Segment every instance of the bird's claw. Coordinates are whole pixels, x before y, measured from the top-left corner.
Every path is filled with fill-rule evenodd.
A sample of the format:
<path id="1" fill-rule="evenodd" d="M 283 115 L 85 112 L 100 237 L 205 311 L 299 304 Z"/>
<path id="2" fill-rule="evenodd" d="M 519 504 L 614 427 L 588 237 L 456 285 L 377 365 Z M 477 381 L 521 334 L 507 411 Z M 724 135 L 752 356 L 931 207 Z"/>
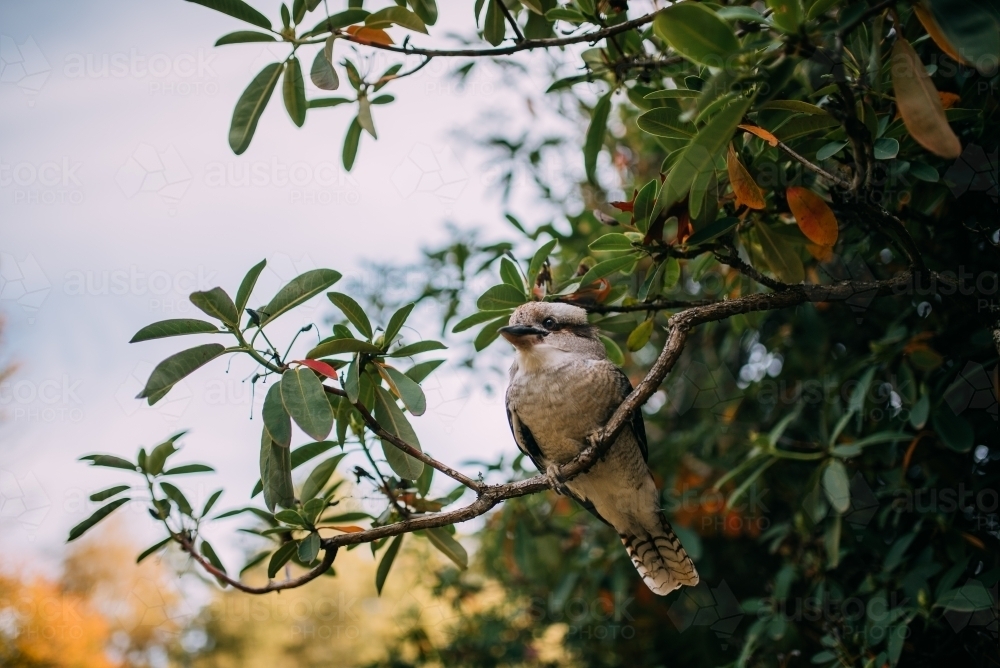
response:
<path id="1" fill-rule="evenodd" d="M 545 477 L 549 485 L 557 494 L 564 495 L 569 495 L 569 491 L 559 474 L 559 466 L 556 464 L 551 464 L 546 468 Z"/>

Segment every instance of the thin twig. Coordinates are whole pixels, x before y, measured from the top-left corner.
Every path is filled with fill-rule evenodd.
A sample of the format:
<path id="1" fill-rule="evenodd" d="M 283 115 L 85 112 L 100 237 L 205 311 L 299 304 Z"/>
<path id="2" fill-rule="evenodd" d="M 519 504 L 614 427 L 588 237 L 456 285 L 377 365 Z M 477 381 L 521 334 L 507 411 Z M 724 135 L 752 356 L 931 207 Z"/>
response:
<path id="1" fill-rule="evenodd" d="M 495 0 L 497 5 L 503 14 L 506 20 L 512 28 L 515 34 L 517 43 L 523 42 L 525 38 L 519 26 L 507 7 L 503 0 Z"/>
<path id="2" fill-rule="evenodd" d="M 829 180 L 840 187 L 846 190 L 851 189 L 852 184 L 848 181 L 825 170 L 821 167 L 813 163 L 799 154 L 783 142 L 778 141 L 777 147 L 789 156 L 817 174 Z"/>
<path id="3" fill-rule="evenodd" d="M 336 31 L 338 38 L 371 48 L 409 55 L 419 55 L 435 57 L 490 57 L 508 55 L 527 50 L 544 49 L 588 42 L 596 42 L 607 37 L 629 31 L 652 22 L 659 12 L 654 12 L 638 18 L 613 26 L 599 30 L 562 38 L 528 39 L 511 46 L 486 49 L 464 49 L 442 50 L 382 44 L 359 39 L 346 32 Z M 295 40 L 294 44 L 319 44 L 324 43 L 325 39 Z"/>

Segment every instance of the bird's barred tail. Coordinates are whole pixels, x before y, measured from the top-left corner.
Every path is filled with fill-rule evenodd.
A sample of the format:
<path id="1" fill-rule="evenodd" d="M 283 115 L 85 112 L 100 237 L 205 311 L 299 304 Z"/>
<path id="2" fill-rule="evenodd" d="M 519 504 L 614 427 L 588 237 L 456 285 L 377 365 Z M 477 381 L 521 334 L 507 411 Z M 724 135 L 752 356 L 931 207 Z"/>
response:
<path id="1" fill-rule="evenodd" d="M 657 510 L 642 521 L 636 521 L 619 534 L 628 554 L 644 582 L 653 593 L 664 596 L 683 585 L 692 586 L 699 584 L 699 576 L 693 563 L 661 511 Z"/>

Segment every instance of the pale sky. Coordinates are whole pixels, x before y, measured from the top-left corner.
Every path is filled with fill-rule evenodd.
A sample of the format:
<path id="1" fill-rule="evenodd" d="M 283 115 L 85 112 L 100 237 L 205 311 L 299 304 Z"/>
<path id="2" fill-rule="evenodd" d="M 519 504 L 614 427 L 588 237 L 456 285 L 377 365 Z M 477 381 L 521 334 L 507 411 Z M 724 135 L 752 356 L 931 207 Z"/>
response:
<path id="1" fill-rule="evenodd" d="M 234 156 L 226 138 L 234 102 L 255 73 L 286 49 L 257 44 L 211 47 L 217 37 L 243 27 L 238 21 L 181 0 L 73 2 L 40 1 L 0 3 L 0 108 L 3 114 L 0 161 L 0 310 L 7 322 L 1 356 L 20 366 L 0 391 L 0 558 L 51 571 L 58 563 L 67 531 L 97 507 L 85 497 L 123 479 L 114 470 L 89 468 L 74 460 L 95 451 L 129 456 L 179 430 L 190 429 L 177 463 L 200 461 L 216 466 L 220 473 L 188 478 L 183 486 L 197 504 L 219 486 L 228 489 L 217 508 L 244 505 L 258 470 L 259 416 L 250 421 L 249 364 L 217 360 L 188 378 L 152 409 L 133 398 L 158 360 L 204 339 L 172 339 L 128 345 L 138 328 L 162 318 L 199 315 L 186 299 L 189 292 L 221 285 L 232 294 L 246 270 L 262 258 L 269 260 L 254 299 L 264 301 L 285 281 L 310 267 L 335 267 L 349 280 L 380 281 L 364 264 L 371 257 L 401 262 L 417 260 L 419 248 L 445 239 L 444 222 L 483 229 L 494 239 L 508 234 L 487 153 L 461 140 L 458 131 L 482 132 L 474 121 L 486 117 L 513 130 L 531 121 L 525 95 L 540 109 L 544 82 L 527 80 L 517 93 L 501 85 L 498 69 L 476 75 L 464 91 L 446 76 L 455 63 L 435 62 L 417 75 L 384 90 L 397 96 L 397 103 L 373 109 L 380 142 L 364 137 L 353 173 L 341 170 L 341 143 L 352 113 L 350 106 L 310 111 L 304 129 L 293 127 L 276 92 L 245 155 Z M 430 408 L 414 425 L 426 450 L 451 463 L 515 453 L 499 397 L 465 390 L 469 378 L 444 372 L 426 385 Z M 317 298 L 274 330 L 278 340 L 333 311 L 324 298 Z M 152 542 L 159 532 L 139 503 L 122 510 L 137 541 Z M 224 559 L 234 566 L 240 552 L 230 523 L 208 530 Z M 524 194 L 513 207 L 532 226 L 548 220 Z M 466 9 L 434 33 L 471 31 L 471 10 Z M 278 2 L 255 3 L 276 23 Z M 417 334 L 435 335 L 433 323 L 416 318 Z M 520 59 L 542 68 L 541 55 Z M 575 155 L 568 169 L 583 172 Z M 378 69 L 395 61 L 382 57 Z"/>

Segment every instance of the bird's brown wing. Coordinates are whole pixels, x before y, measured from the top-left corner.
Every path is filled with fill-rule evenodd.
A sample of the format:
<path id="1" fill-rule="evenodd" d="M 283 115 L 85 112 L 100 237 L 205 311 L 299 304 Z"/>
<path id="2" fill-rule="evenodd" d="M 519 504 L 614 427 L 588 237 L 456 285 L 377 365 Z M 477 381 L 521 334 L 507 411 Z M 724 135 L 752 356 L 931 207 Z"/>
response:
<path id="1" fill-rule="evenodd" d="M 644 460 L 648 463 L 648 447 L 647 440 L 641 408 L 637 408 L 632 414 L 628 426 L 632 431 L 638 444 Z M 633 387 L 627 375 L 619 368 L 615 366 L 618 388 L 620 396 L 619 402 L 624 401 L 627 396 L 633 391 Z"/>

